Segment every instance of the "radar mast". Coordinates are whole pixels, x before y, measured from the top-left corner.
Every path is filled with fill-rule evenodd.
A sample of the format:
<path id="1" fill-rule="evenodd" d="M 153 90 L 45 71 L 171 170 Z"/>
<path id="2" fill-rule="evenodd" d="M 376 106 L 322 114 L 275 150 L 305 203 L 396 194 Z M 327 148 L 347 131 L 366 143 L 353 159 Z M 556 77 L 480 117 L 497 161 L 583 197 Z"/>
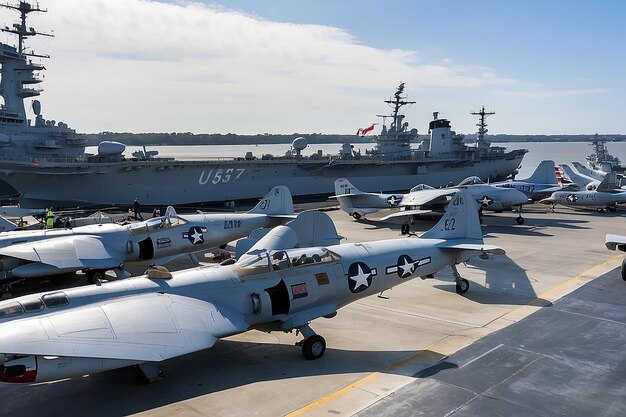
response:
<path id="1" fill-rule="evenodd" d="M 486 117 L 495 114 L 495 112 L 487 112 L 485 109 L 484 104 L 479 112 L 470 111 L 470 115 L 476 115 L 480 116 L 479 121 L 480 122 L 475 125 L 479 128 L 477 133 L 476 148 L 484 147 L 488 144 L 485 141 L 485 136 L 488 131 L 486 121 Z"/>

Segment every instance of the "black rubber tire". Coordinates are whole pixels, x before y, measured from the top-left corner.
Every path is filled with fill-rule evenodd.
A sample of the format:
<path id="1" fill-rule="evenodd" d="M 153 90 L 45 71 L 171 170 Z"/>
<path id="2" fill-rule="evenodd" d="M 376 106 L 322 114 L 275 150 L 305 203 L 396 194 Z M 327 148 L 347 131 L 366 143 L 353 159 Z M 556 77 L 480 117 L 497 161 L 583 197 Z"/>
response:
<path id="1" fill-rule="evenodd" d="M 520 216 L 516 218 L 516 220 L 517 224 L 522 225 L 523 225 L 525 220 L 524 219 L 524 218 Z"/>
<path id="2" fill-rule="evenodd" d="M 401 233 L 402 235 L 406 235 L 409 234 L 410 230 L 410 225 L 407 223 L 403 223 L 401 227 Z"/>
<path id="3" fill-rule="evenodd" d="M 466 293 L 469 289 L 470 284 L 468 280 L 463 278 L 461 278 L 457 284 L 456 282 L 456 293 L 458 294 L 462 294 Z"/>
<path id="4" fill-rule="evenodd" d="M 322 336 L 318 335 L 314 335 L 306 339 L 305 339 L 302 345 L 302 354 L 306 360 L 314 360 L 318 359 L 322 357 L 326 349 L 326 344 L 325 340 Z"/>
<path id="5" fill-rule="evenodd" d="M 621 270 L 621 275 L 623 280 L 626 281 L 626 259 L 625 257 L 622 263 Z"/>
<path id="6" fill-rule="evenodd" d="M 94 284 L 97 280 L 101 280 L 105 279 L 105 271 L 103 270 L 86 270 L 85 274 L 89 283 Z"/>
<path id="7" fill-rule="evenodd" d="M 361 215 L 359 213 L 355 212 L 353 214 L 352 212 L 352 217 L 356 220 L 357 220 L 361 219 Z"/>

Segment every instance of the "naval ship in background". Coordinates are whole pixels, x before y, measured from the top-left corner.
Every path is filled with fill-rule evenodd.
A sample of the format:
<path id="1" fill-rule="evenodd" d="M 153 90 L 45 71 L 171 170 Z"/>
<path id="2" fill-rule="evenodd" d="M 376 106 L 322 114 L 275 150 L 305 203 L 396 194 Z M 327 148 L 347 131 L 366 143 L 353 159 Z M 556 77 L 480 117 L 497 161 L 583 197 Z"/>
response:
<path id="1" fill-rule="evenodd" d="M 482 108 L 477 141 L 469 146 L 463 143 L 463 137 L 452 130 L 448 120 L 438 118 L 437 112 L 429 125 L 429 139 L 422 141 L 416 150 L 410 145 L 418 139 L 417 129 L 411 129 L 400 112 L 401 108 L 416 102 L 407 101 L 403 82 L 386 102 L 392 109 L 391 114 L 383 115 L 382 132 L 375 139 L 374 148 L 362 154 L 349 144 L 344 144 L 337 155 L 323 155 L 321 150 L 307 157 L 301 153 L 307 146 L 305 138 L 295 138 L 290 152 L 283 156 L 258 158 L 250 152 L 240 158 L 187 161 L 156 157 L 156 152 L 136 152 L 129 158 L 124 156 L 125 145 L 117 142 L 101 142 L 96 155 L 85 154 L 85 141 L 64 123 L 44 120 L 38 99 L 31 103 L 36 118 L 33 124 L 26 116 L 24 99 L 38 96 L 42 91 L 33 87 L 40 82 L 39 73 L 45 67 L 31 60 L 49 57 L 26 50 L 24 43 L 25 38 L 39 35 L 50 36 L 26 27 L 26 18 L 29 13 L 45 11 L 22 0 L 18 6 L 1 5 L 20 12 L 20 22 L 1 30 L 17 35 L 18 47 L 1 44 L 0 62 L 2 66 L 0 91 L 5 103 L 0 110 L 0 179 L 6 188 L 16 194 L 22 208 L 60 207 L 129 206 L 137 197 L 143 206 L 189 205 L 194 206 L 260 198 L 276 184 L 287 185 L 294 197 L 328 195 L 334 193 L 334 180 L 346 176 L 357 187 L 365 191 L 390 191 L 407 190 L 421 182 L 436 187 L 459 183 L 468 176 L 477 176 L 486 181 L 502 180 L 515 173 L 527 151 L 522 149 L 507 152 L 501 147 L 491 147 L 485 140 L 487 114 Z"/>
<path id="2" fill-rule="evenodd" d="M 593 148 L 594 152 L 586 157 L 588 166 L 592 169 L 607 172 L 614 172 L 622 174 L 626 169 L 626 167 L 622 166 L 619 158 L 609 153 L 607 146 L 606 147 L 607 140 L 601 139 L 597 133 L 593 137 L 591 144 Z"/>

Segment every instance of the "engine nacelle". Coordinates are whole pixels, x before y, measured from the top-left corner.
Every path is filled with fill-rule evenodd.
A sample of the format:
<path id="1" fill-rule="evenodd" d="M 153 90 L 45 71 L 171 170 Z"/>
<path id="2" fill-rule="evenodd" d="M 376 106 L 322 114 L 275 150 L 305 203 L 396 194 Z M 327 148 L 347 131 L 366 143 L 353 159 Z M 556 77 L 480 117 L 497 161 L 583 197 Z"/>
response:
<path id="1" fill-rule="evenodd" d="M 115 359 L 85 358 L 71 357 L 43 356 L 32 356 L 21 356 L 5 359 L 4 364 L 0 368 L 0 381 L 8 383 L 22 383 L 45 382 L 82 376 L 88 374 L 96 373 L 141 363 L 137 361 Z"/>

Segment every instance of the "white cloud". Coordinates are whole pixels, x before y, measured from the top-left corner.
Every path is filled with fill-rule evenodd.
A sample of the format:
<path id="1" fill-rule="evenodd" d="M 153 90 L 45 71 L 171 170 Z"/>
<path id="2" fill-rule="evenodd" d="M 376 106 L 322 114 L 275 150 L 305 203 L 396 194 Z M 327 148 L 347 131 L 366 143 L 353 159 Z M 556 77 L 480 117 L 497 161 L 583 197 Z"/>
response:
<path id="1" fill-rule="evenodd" d="M 51 54 L 42 102 L 44 115 L 66 121 L 79 131 L 177 131 L 239 133 L 350 132 L 381 109 L 380 99 L 391 94 L 400 81 L 405 81 L 412 98 L 418 98 L 418 88 L 429 87 L 462 89 L 507 85 L 517 81 L 498 76 L 492 69 L 481 67 L 464 67 L 449 58 L 435 65 L 421 62 L 417 51 L 377 49 L 364 45 L 344 30 L 322 25 L 304 25 L 274 22 L 222 7 L 197 3 L 166 3 L 144 0 L 54 0 L 41 3 L 50 12 L 29 20 L 30 25 L 43 29 L 54 28 L 56 36 L 52 41 L 32 39 L 37 51 Z"/>
<path id="2" fill-rule="evenodd" d="M 609 92 L 609 90 L 605 88 L 594 88 L 590 89 L 578 89 L 556 90 L 530 91 L 509 91 L 503 90 L 495 91 L 495 93 L 505 96 L 513 97 L 536 98 L 554 98 L 578 96 L 589 95 L 604 94 Z"/>

